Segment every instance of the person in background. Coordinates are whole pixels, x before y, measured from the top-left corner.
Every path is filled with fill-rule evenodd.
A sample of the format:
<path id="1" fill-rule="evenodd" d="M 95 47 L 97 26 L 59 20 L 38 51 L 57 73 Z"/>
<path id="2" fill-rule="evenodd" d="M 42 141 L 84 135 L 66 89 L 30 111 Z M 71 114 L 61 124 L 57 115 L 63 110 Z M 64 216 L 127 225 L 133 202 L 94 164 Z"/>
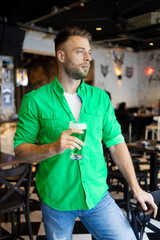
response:
<path id="1" fill-rule="evenodd" d="M 47 240 L 55 240 L 60 239 L 67 240 L 71 240 L 76 217 L 79 217 L 88 230 L 96 239 L 117 240 L 136 240 L 133 232 L 125 216 L 108 192 L 108 186 L 106 182 L 107 174 L 107 168 L 103 154 L 102 141 L 103 140 L 110 152 L 113 159 L 126 179 L 133 192 L 134 196 L 140 203 L 143 209 L 148 213 L 154 211 L 154 218 L 157 213 L 157 207 L 154 202 L 151 194 L 146 192 L 141 189 L 137 181 L 132 161 L 123 137 L 119 123 L 117 122 L 111 102 L 105 91 L 95 87 L 90 86 L 84 83 L 83 78 L 87 77 L 90 65 L 91 57 L 91 46 L 90 48 L 91 35 L 85 30 L 74 27 L 61 30 L 56 37 L 55 42 L 55 48 L 59 69 L 58 76 L 50 83 L 25 95 L 23 99 L 19 113 L 19 120 L 14 138 L 15 154 L 19 162 L 39 163 L 39 167 L 36 175 L 36 185 L 41 201 L 41 207 Z M 78 129 L 69 129 L 69 121 L 87 123 L 87 134 L 85 144 L 79 139 L 71 134 L 75 133 L 83 134 L 83 131 Z M 75 148 L 81 149 L 82 145 L 84 158 L 80 160 L 74 160 L 70 158 L 71 151 Z M 35 144 L 37 139 L 40 144 Z M 148 209 L 146 203 L 150 205 Z"/>
<path id="2" fill-rule="evenodd" d="M 129 140 L 129 124 L 133 122 L 133 118 L 130 114 L 127 109 L 127 105 L 126 102 L 121 102 L 119 105 L 118 109 L 116 111 L 116 115 L 117 119 L 120 124 L 122 129 L 122 133 L 127 143 Z"/>
<path id="3" fill-rule="evenodd" d="M 112 100 L 111 93 L 109 91 L 105 90 L 105 91 L 108 95 L 110 99 L 111 100 Z"/>

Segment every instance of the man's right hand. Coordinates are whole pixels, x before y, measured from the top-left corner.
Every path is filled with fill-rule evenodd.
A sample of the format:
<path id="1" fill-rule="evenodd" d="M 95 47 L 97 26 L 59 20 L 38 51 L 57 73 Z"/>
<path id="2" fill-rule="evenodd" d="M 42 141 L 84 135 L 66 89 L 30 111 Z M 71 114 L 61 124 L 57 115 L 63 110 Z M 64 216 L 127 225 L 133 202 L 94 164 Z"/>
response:
<path id="1" fill-rule="evenodd" d="M 71 136 L 71 134 L 76 133 L 83 134 L 83 130 L 77 129 L 69 129 L 69 130 L 62 132 L 62 133 L 57 141 L 53 143 L 55 148 L 56 154 L 62 154 L 66 149 L 70 149 L 73 150 L 75 148 L 79 149 L 79 151 L 84 144 L 81 140 L 74 136 Z"/>

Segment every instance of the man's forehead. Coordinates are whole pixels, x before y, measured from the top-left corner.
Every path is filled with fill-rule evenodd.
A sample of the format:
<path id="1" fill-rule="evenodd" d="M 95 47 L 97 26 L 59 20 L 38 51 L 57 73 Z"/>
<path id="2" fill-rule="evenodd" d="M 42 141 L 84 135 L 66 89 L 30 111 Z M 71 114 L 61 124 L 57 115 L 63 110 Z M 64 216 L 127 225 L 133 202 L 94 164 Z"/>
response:
<path id="1" fill-rule="evenodd" d="M 70 36 L 66 42 L 66 46 L 68 47 L 68 46 L 76 48 L 76 47 L 78 48 L 82 48 L 80 47 L 85 48 L 83 47 L 91 48 L 90 45 L 90 44 L 87 38 L 79 36 Z"/>

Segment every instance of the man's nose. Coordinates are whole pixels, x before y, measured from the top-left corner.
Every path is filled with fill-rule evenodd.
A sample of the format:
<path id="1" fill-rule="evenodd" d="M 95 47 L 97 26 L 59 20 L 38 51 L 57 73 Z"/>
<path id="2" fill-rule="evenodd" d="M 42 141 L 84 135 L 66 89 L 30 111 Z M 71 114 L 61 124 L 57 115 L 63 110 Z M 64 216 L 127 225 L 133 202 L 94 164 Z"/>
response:
<path id="1" fill-rule="evenodd" d="M 86 52 L 84 55 L 84 60 L 88 62 L 92 61 L 91 60 L 91 55 L 90 54 Z"/>

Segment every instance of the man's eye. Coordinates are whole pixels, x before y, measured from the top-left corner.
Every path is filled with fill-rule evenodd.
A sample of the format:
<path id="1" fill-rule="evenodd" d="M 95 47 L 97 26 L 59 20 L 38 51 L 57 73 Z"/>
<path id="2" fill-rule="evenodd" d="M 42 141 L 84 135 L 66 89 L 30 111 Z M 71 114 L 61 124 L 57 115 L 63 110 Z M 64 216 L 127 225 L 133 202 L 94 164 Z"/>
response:
<path id="1" fill-rule="evenodd" d="M 83 53 L 83 50 L 78 50 L 75 52 L 79 53 Z"/>

